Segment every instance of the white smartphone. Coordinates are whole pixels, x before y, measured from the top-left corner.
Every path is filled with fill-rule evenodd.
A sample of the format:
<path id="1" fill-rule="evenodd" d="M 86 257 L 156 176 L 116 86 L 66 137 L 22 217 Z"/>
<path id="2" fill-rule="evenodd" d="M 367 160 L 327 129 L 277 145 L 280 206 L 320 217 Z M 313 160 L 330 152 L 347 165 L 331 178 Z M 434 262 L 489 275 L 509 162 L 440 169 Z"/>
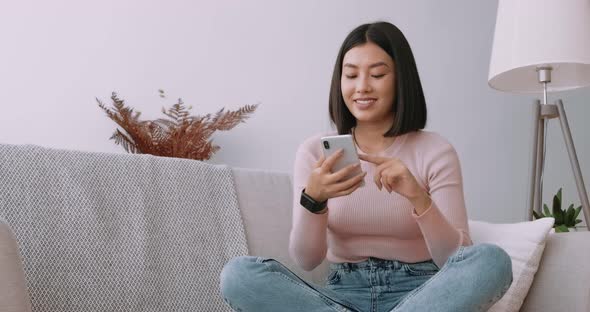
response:
<path id="1" fill-rule="evenodd" d="M 332 168 L 332 172 L 335 172 L 352 164 L 360 163 L 355 144 L 354 143 L 352 135 L 346 134 L 348 135 L 338 135 L 321 137 L 321 142 L 324 156 L 327 158 L 342 148 L 343 153 Z M 344 178 L 347 179 L 353 177 L 362 172 L 362 170 L 359 166 L 359 168 Z M 364 187 L 364 179 L 360 184 Z"/>

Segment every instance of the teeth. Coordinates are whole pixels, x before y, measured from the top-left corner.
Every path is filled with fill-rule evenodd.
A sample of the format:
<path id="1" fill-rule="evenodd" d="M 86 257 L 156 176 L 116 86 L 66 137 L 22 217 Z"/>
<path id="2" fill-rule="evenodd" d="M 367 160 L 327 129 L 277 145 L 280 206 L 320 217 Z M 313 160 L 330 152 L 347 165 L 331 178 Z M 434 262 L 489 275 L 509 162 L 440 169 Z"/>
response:
<path id="1" fill-rule="evenodd" d="M 375 100 L 356 100 L 357 103 L 362 104 L 369 104 L 375 102 Z"/>

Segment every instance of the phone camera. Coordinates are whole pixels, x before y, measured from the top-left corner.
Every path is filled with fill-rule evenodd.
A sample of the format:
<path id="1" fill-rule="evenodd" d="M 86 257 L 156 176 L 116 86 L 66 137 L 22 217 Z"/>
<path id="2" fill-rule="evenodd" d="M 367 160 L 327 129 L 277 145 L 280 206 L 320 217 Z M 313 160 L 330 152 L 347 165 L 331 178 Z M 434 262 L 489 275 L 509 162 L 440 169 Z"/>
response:
<path id="1" fill-rule="evenodd" d="M 325 149 L 329 149 L 330 147 L 329 142 L 327 141 L 323 141 L 323 146 L 324 144 Z"/>

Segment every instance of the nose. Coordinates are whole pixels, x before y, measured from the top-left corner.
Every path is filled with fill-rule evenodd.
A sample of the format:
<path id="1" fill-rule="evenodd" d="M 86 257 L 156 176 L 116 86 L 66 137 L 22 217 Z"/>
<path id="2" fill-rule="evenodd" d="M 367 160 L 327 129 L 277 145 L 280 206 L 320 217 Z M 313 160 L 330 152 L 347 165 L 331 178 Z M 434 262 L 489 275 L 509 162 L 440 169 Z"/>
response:
<path id="1" fill-rule="evenodd" d="M 357 79 L 356 90 L 357 93 L 367 93 L 372 91 L 372 89 L 369 80 L 366 76 L 362 77 L 363 76 L 359 76 L 359 79 Z"/>

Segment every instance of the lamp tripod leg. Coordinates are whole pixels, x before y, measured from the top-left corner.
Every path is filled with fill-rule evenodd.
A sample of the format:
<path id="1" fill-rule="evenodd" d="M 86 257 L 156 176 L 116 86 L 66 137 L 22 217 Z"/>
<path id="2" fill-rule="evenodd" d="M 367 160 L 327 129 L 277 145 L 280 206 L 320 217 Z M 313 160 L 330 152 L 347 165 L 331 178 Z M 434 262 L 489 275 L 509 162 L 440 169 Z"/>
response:
<path id="1" fill-rule="evenodd" d="M 534 210 L 540 213 L 542 209 L 543 191 L 543 182 L 545 155 L 545 130 L 545 120 L 543 116 L 543 106 L 546 104 L 540 104 L 541 111 L 537 122 L 539 125 L 537 150 L 536 173 L 536 190 L 535 205 Z"/>
<path id="2" fill-rule="evenodd" d="M 532 154 L 532 164 L 530 173 L 531 175 L 529 195 L 529 205 L 526 217 L 526 220 L 533 220 L 533 212 L 536 206 L 537 186 L 537 167 L 539 139 L 539 133 L 540 107 L 540 101 L 536 100 L 532 105 L 533 123 L 533 127 Z"/>
<path id="3" fill-rule="evenodd" d="M 559 118 L 563 135 L 568 152 L 573 172 L 575 179 L 578 192 L 587 228 L 590 228 L 590 205 L 588 199 L 588 197 L 584 183 L 580 168 L 579 163 L 574 145 L 569 126 L 563 105 L 562 101 L 558 100 L 556 105 L 559 113 Z"/>

